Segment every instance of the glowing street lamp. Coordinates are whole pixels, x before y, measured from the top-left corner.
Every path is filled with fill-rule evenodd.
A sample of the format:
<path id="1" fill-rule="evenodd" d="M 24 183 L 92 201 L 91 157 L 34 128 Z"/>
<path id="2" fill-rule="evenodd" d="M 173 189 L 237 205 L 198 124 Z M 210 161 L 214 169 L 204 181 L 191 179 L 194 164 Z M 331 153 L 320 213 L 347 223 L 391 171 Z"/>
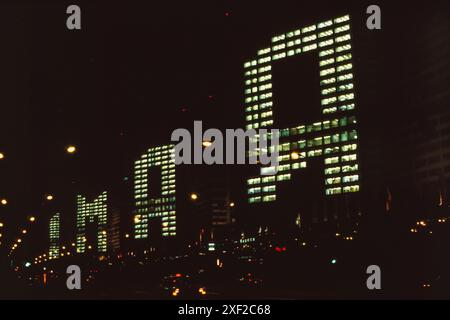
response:
<path id="1" fill-rule="evenodd" d="M 212 144 L 212 142 L 207 140 L 206 140 L 202 142 L 203 147 L 207 148 L 211 146 Z"/>
<path id="2" fill-rule="evenodd" d="M 27 230 L 25 229 L 23 229 L 22 232 L 22 234 L 27 234 Z"/>
<path id="3" fill-rule="evenodd" d="M 28 220 L 31 222 L 35 222 L 36 220 L 37 219 L 33 216 L 31 216 L 31 218 L 30 216 Z"/>
<path id="4" fill-rule="evenodd" d="M 294 150 L 291 154 L 291 159 L 294 160 L 298 160 L 300 157 L 299 153 L 295 151 Z"/>
<path id="5" fill-rule="evenodd" d="M 4 154 L 0 152 L 0 160 L 2 160 L 6 157 L 5 156 Z"/>
<path id="6" fill-rule="evenodd" d="M 8 203 L 7 199 L 1 199 L 0 203 L 5 206 L 5 205 L 9 204 Z"/>
<path id="7" fill-rule="evenodd" d="M 66 149 L 67 153 L 72 154 L 76 152 L 76 147 L 72 145 L 68 146 Z"/>
<path id="8" fill-rule="evenodd" d="M 53 200 L 53 196 L 50 194 L 46 196 L 46 200 L 51 201 Z"/>
<path id="9" fill-rule="evenodd" d="M 198 195 L 196 193 L 192 193 L 190 196 L 191 200 L 196 201 L 198 199 Z"/>

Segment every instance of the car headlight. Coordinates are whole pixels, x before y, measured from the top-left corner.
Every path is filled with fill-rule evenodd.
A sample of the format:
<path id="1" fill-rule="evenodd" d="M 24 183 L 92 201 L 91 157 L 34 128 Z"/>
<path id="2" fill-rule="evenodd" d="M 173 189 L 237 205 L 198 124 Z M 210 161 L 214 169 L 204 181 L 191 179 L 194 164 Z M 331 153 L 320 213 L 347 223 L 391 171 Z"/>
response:
<path id="1" fill-rule="evenodd" d="M 172 296 L 177 297 L 175 296 L 179 296 L 178 295 L 180 291 L 180 290 L 181 289 L 177 288 L 172 292 Z"/>

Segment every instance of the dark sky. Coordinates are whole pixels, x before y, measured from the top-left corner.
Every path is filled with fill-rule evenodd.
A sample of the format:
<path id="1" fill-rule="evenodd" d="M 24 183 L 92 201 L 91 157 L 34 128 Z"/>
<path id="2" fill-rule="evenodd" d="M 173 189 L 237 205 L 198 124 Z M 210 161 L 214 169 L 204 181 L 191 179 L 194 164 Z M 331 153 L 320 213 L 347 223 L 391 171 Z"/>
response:
<path id="1" fill-rule="evenodd" d="M 9 198 L 9 206 L 0 210 L 0 218 L 17 227 L 10 229 L 15 232 L 29 213 L 47 218 L 52 212 L 61 211 L 74 217 L 73 207 L 76 193 L 95 195 L 121 182 L 125 176 L 130 176 L 133 163 L 148 147 L 169 142 L 171 130 L 181 127 L 192 128 L 192 120 L 204 120 L 206 127 L 235 128 L 244 126 L 243 97 L 243 62 L 255 56 L 256 50 L 268 44 L 271 36 L 290 29 L 349 11 L 355 14 L 354 23 L 362 31 L 366 17 L 365 9 L 370 2 L 360 1 L 215 1 L 179 1 L 158 3 L 154 1 L 46 1 L 40 2 L 11 1 L 0 4 L 1 37 L 0 64 L 0 151 L 6 153 L 6 159 L 0 163 L 0 196 Z M 75 2 L 82 8 L 82 31 L 70 31 L 66 29 L 66 7 Z M 79 152 L 71 157 L 65 153 L 65 146 L 75 143 Z M 46 204 L 43 198 L 47 192 L 55 196 L 54 204 Z M 394 11 L 386 14 L 391 17 L 402 13 L 401 6 Z"/>

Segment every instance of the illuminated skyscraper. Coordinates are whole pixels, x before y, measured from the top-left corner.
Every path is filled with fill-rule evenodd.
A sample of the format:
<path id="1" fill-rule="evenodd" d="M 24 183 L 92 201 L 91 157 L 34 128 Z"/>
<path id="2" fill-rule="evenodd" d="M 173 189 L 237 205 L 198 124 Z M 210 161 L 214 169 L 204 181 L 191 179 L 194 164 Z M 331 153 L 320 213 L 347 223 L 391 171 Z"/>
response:
<path id="1" fill-rule="evenodd" d="M 96 223 L 96 237 L 97 251 L 104 254 L 107 250 L 107 225 L 108 217 L 107 192 L 105 191 L 97 198 L 92 202 L 88 203 L 85 197 L 78 195 L 77 198 L 77 240 L 76 244 L 78 253 L 84 253 L 86 250 L 86 246 L 92 245 L 95 240 L 93 239 L 88 239 L 87 232 L 87 225 L 90 224 Z"/>
<path id="2" fill-rule="evenodd" d="M 134 180 L 134 197 L 135 201 L 134 218 L 134 235 L 135 239 L 145 239 L 153 237 L 171 237 L 176 235 L 176 192 L 175 165 L 173 157 L 174 145 L 165 145 L 151 148 L 135 162 L 134 171 L 135 175 Z"/>
<path id="3" fill-rule="evenodd" d="M 61 214 L 57 213 L 51 217 L 49 224 L 49 237 L 50 241 L 49 254 L 49 259 L 55 259 L 59 258 L 60 252 L 59 248 L 60 234 L 60 215 Z"/>
<path id="4" fill-rule="evenodd" d="M 277 173 L 273 175 L 261 175 L 271 168 L 260 168 L 260 173 L 247 180 L 249 205 L 263 211 L 268 203 L 281 214 L 289 214 L 284 217 L 294 224 L 299 215 L 311 216 L 312 222 L 327 221 L 332 218 L 337 219 L 343 215 L 350 215 L 348 203 L 340 204 L 338 198 L 348 198 L 360 190 L 360 177 L 358 159 L 358 137 L 355 112 L 356 105 L 353 66 L 351 23 L 349 15 L 344 15 L 290 31 L 273 37 L 269 46 L 258 51 L 256 58 L 245 63 L 245 109 L 247 129 L 280 128 L 279 164 Z M 279 202 L 285 202 L 281 207 L 275 206 Z M 316 202 L 309 205 L 305 202 Z"/>

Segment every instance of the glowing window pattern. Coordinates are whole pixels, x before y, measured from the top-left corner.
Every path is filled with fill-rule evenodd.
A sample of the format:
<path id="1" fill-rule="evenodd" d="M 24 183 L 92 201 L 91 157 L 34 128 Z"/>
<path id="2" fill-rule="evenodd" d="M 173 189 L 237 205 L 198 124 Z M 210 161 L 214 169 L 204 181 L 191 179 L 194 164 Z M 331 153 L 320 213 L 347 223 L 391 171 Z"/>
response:
<path id="1" fill-rule="evenodd" d="M 49 224 L 49 236 L 50 242 L 49 255 L 49 259 L 55 259 L 59 258 L 60 250 L 59 251 L 60 229 L 60 215 L 61 214 L 57 213 L 51 217 Z"/>
<path id="2" fill-rule="evenodd" d="M 156 232 L 153 230 L 149 230 L 149 219 L 161 218 L 161 233 L 163 237 L 176 236 L 176 190 L 174 152 L 174 145 L 165 145 L 149 149 L 139 160 L 135 161 L 134 174 L 134 196 L 135 200 L 134 221 L 134 233 L 135 239 L 145 239 L 149 237 L 149 232 Z M 149 188 L 152 188 L 152 181 L 149 181 L 149 175 L 148 170 L 155 167 L 161 168 L 161 189 L 159 197 L 152 198 L 149 194 Z"/>
<path id="3" fill-rule="evenodd" d="M 100 196 L 90 203 L 87 202 L 85 197 L 77 194 L 77 239 L 76 244 L 78 253 L 84 253 L 86 249 L 86 243 L 89 241 L 86 237 L 86 223 L 94 223 L 96 216 L 97 218 L 97 252 L 107 252 L 107 209 L 108 211 L 107 202 L 107 192 L 105 191 Z M 89 242 L 93 240 L 90 238 Z"/>
<path id="4" fill-rule="evenodd" d="M 335 195 L 359 191 L 359 169 L 357 161 L 358 137 L 354 112 L 356 106 L 353 79 L 352 47 L 350 29 L 350 16 L 346 15 L 273 37 L 271 46 L 258 51 L 257 59 L 244 63 L 245 93 L 246 129 L 255 129 L 267 127 L 275 127 L 272 114 L 274 106 L 272 98 L 272 62 L 313 50 L 317 51 L 319 59 L 321 98 L 318 105 L 321 109 L 322 117 L 312 124 L 300 124 L 296 127 L 280 129 L 279 164 L 276 180 L 262 181 L 268 178 L 251 177 L 248 181 L 248 203 L 254 203 L 275 201 L 277 182 L 291 180 L 291 171 L 307 167 L 309 157 L 324 157 L 325 169 L 324 191 L 326 195 Z"/>

